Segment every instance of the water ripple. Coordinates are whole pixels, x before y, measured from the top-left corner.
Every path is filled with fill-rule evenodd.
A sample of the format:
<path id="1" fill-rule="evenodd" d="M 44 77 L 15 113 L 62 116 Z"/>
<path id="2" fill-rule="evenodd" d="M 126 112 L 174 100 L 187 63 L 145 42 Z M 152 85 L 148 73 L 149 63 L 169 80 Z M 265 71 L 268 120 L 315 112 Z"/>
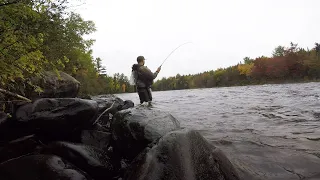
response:
<path id="1" fill-rule="evenodd" d="M 297 179 L 296 175 L 288 173 L 285 169 L 289 170 L 295 169 L 306 176 L 320 173 L 320 160 L 318 156 L 320 152 L 320 113 L 319 109 L 320 105 L 320 83 L 306 83 L 302 84 L 294 84 L 251 86 L 189 90 L 158 92 L 153 92 L 154 102 L 154 107 L 169 112 L 181 121 L 181 126 L 198 130 L 202 135 L 215 145 L 221 148 L 228 156 L 232 157 L 231 161 L 238 166 L 240 174 L 245 179 L 258 179 L 255 174 L 264 174 L 263 179 Z M 120 94 L 119 97 L 132 100 L 136 103 L 139 103 L 138 95 L 134 93 L 129 94 Z M 250 166 L 250 172 L 247 171 Z M 274 167 L 271 171 L 270 167 Z"/>

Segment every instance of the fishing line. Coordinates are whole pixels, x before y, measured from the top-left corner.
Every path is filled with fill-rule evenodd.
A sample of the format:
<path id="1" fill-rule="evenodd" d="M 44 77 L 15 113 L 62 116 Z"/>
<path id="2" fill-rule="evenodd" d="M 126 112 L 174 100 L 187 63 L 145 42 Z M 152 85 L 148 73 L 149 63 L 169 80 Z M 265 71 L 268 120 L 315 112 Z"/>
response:
<path id="1" fill-rule="evenodd" d="M 162 63 L 159 67 L 161 67 L 164 63 L 170 56 L 172 53 L 173 55 L 174 50 L 175 51 L 182 46 L 189 43 L 193 43 L 191 42 L 187 42 L 185 43 L 180 45 L 171 52 Z"/>

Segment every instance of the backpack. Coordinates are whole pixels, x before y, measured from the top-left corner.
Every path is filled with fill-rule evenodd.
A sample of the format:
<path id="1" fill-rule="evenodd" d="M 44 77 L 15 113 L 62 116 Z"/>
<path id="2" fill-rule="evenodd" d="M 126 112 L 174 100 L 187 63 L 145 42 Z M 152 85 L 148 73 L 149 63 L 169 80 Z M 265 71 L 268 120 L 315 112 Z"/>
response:
<path id="1" fill-rule="evenodd" d="M 138 72 L 139 74 L 138 70 L 140 67 L 140 65 L 138 64 L 133 64 L 132 69 L 131 76 L 129 81 L 130 85 L 136 85 L 136 83 L 138 79 Z"/>
<path id="2" fill-rule="evenodd" d="M 129 82 L 130 85 L 136 85 L 137 80 L 138 76 L 138 74 L 137 70 L 133 70 L 131 74 L 131 76 Z"/>

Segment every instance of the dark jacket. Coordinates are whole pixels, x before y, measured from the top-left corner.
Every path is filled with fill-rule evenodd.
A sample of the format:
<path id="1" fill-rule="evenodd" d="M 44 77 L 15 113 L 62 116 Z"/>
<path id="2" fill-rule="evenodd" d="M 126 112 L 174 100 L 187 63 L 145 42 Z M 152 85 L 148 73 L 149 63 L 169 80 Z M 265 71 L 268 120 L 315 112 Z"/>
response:
<path id="1" fill-rule="evenodd" d="M 142 88 L 146 87 L 150 87 L 153 83 L 153 80 L 157 77 L 158 73 L 159 72 L 152 73 L 150 69 L 145 66 L 140 65 L 138 64 L 134 64 L 132 67 L 132 71 L 137 73 L 135 78 L 136 82 L 136 86 Z"/>

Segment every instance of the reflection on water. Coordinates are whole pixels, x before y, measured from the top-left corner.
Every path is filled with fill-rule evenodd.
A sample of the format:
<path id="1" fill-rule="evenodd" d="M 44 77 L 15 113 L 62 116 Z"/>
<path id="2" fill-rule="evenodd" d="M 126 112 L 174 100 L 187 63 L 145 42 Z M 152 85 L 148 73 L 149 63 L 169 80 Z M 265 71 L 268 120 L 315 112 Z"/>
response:
<path id="1" fill-rule="evenodd" d="M 242 177 L 246 179 L 298 179 L 309 178 L 320 179 L 320 83 L 305 83 L 302 84 L 266 85 L 260 86 L 250 86 L 206 89 L 153 92 L 153 108 L 159 109 L 169 112 L 181 121 L 181 126 L 198 130 L 209 141 L 224 151 L 229 156 L 232 163 L 236 165 Z M 139 100 L 136 93 L 117 95 L 123 99 L 129 99 L 138 104 Z"/>

